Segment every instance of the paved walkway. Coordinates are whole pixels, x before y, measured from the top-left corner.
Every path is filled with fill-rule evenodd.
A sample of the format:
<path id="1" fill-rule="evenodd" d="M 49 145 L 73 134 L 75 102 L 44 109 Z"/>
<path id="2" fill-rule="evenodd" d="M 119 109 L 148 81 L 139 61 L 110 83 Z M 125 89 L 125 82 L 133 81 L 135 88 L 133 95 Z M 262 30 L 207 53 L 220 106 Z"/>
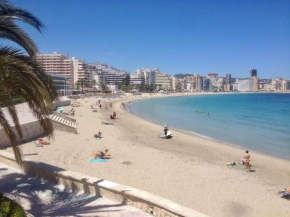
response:
<path id="1" fill-rule="evenodd" d="M 82 192 L 74 192 L 65 188 L 63 185 L 55 185 L 44 180 L 24 174 L 19 170 L 12 168 L 0 163 L 0 192 L 5 193 L 6 196 L 15 200 L 23 206 L 26 211 L 35 216 L 87 216 L 110 217 L 149 217 L 150 215 L 141 211 L 136 208 L 120 204 L 107 199 L 101 198 Z"/>

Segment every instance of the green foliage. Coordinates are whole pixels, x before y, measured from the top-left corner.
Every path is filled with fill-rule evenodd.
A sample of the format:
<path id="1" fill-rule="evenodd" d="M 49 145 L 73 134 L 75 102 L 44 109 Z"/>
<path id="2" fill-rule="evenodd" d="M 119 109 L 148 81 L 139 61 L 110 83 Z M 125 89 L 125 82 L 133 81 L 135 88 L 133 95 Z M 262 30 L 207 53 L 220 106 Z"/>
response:
<path id="1" fill-rule="evenodd" d="M 0 194 L 0 217 L 25 217 L 25 212 L 23 208 L 18 204 L 12 200 L 3 196 L 4 195 Z"/>
<path id="2" fill-rule="evenodd" d="M 23 137 L 18 118 L 18 116 L 13 99 L 14 96 L 25 99 L 34 116 L 38 118 L 39 122 L 47 136 L 52 136 L 53 131 L 53 127 L 50 121 L 45 116 L 52 112 L 53 100 L 57 98 L 57 92 L 50 77 L 45 73 L 43 71 L 40 65 L 36 62 L 34 57 L 38 52 L 37 46 L 32 39 L 19 24 L 20 21 L 30 25 L 40 32 L 41 32 L 44 27 L 40 20 L 26 10 L 15 6 L 6 1 L 2 0 L 0 2 L 0 27 L 1 31 L 0 38 L 5 39 L 18 44 L 28 54 L 25 54 L 21 51 L 12 47 L 4 46 L 0 43 L 0 102 L 1 106 L 6 107 L 11 117 L 16 129 L 16 132 L 13 131 L 2 110 L 0 110 L 0 126 L 2 126 L 6 135 L 9 139 L 17 162 L 21 165 L 22 161 L 22 156 L 21 151 L 18 145 L 19 138 Z"/>
<path id="3" fill-rule="evenodd" d="M 78 90 L 81 86 L 82 90 L 82 94 L 83 92 L 83 90 L 87 83 L 85 79 L 79 79 L 76 83 L 77 88 Z"/>
<path id="4" fill-rule="evenodd" d="M 13 100 L 14 104 L 19 104 L 27 101 L 23 98 L 14 98 Z"/>

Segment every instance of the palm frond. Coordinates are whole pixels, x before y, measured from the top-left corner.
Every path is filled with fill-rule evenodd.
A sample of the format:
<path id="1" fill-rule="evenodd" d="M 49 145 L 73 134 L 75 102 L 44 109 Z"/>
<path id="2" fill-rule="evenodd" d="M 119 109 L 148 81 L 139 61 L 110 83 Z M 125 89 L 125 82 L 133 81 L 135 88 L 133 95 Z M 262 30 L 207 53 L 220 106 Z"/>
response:
<path id="1" fill-rule="evenodd" d="M 4 0 L 1 0 L 0 3 L 0 17 L 16 20 L 19 20 L 28 24 L 32 26 L 40 32 L 42 32 L 45 27 L 41 21 L 31 13 L 25 9 L 24 8 L 16 7 L 13 5 Z"/>
<path id="2" fill-rule="evenodd" d="M 38 51 L 38 49 L 35 43 L 23 29 L 17 25 L 12 21 L 6 18 L 2 18 L 0 15 L 0 38 L 8 39 L 16 43 L 25 49 L 30 56 L 34 56 Z"/>
<path id="3" fill-rule="evenodd" d="M 16 161 L 21 167 L 22 164 L 22 153 L 20 149 L 17 145 L 17 137 L 11 128 L 11 127 L 6 119 L 4 114 L 0 108 L 0 124 L 4 129 L 5 132 L 11 143 L 12 149 L 13 149 Z"/>
<path id="4" fill-rule="evenodd" d="M 11 95 L 16 95 L 25 99 L 32 112 L 39 121 L 46 135 L 50 137 L 53 135 L 53 126 L 46 116 L 52 112 L 53 103 L 53 99 L 56 98 L 57 94 L 50 78 L 42 72 L 37 62 L 19 52 L 19 50 L 9 47 L 0 47 L 0 104 L 7 107 L 15 125 L 19 135 L 22 136 L 14 105 L 8 100 L 12 100 Z M 9 139 L 15 135 L 6 130 L 6 133 Z M 2 117 L 1 124 L 5 127 L 9 127 L 2 119 L 6 117 Z M 17 140 L 13 141 L 11 139 L 11 145 L 17 144 Z"/>

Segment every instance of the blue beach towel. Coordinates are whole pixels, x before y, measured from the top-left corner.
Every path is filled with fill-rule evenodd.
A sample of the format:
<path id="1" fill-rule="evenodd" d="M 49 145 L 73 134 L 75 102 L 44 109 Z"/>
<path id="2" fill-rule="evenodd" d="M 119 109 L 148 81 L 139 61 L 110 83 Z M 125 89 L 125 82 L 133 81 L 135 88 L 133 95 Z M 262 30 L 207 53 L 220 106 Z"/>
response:
<path id="1" fill-rule="evenodd" d="M 105 159 L 91 159 L 90 162 L 107 162 L 107 160 Z"/>

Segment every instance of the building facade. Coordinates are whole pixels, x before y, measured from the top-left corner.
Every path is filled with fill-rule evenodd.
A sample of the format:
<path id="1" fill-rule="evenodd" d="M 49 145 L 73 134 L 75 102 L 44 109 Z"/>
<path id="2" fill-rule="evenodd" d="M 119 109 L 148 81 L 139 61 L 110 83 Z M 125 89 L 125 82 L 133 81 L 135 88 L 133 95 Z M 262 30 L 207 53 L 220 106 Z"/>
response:
<path id="1" fill-rule="evenodd" d="M 245 92 L 249 91 L 253 91 L 254 85 L 254 79 L 252 78 L 247 79 L 249 78 L 245 79 L 239 79 L 238 84 L 238 91 Z"/>
<path id="2" fill-rule="evenodd" d="M 172 82 L 170 78 L 167 74 L 163 73 L 156 73 L 155 76 L 157 88 L 159 90 L 163 89 L 164 90 L 168 90 L 166 91 L 172 90 Z"/>
<path id="3" fill-rule="evenodd" d="M 66 54 L 61 54 L 57 52 L 52 53 L 54 54 L 39 54 L 36 56 L 36 60 L 40 63 L 45 73 L 51 74 L 55 74 L 68 76 L 68 78 L 69 86 L 72 87 L 73 85 L 73 81 L 72 77 L 73 67 L 72 60 L 70 60 L 68 55 Z"/>
<path id="4" fill-rule="evenodd" d="M 230 75 L 229 73 L 225 75 L 225 84 L 228 85 L 231 83 L 231 73 Z"/>
<path id="5" fill-rule="evenodd" d="M 250 79 L 252 77 L 257 77 L 257 69 L 253 68 L 252 67 L 249 71 L 249 75 Z"/>
<path id="6" fill-rule="evenodd" d="M 51 77 L 52 80 L 54 85 L 55 85 L 57 92 L 62 93 L 63 96 L 68 96 L 69 94 L 69 88 L 70 84 L 69 77 L 68 75 L 64 75 L 48 73 L 49 77 Z"/>

